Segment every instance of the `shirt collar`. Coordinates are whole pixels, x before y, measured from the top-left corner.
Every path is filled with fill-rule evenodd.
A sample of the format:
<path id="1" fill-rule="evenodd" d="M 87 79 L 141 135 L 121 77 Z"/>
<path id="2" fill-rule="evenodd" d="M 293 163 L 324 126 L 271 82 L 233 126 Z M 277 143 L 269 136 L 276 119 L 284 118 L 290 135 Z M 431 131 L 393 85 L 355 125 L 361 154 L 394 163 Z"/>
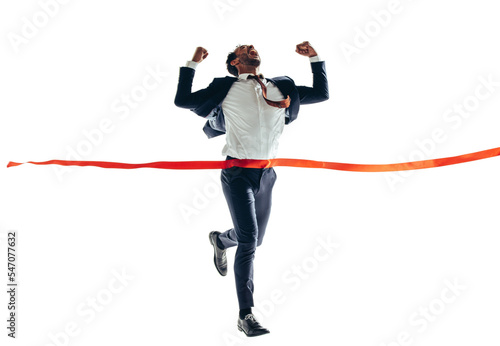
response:
<path id="1" fill-rule="evenodd" d="M 242 73 L 244 74 L 239 74 L 238 77 L 239 80 L 245 80 L 249 78 L 247 77 L 254 74 L 248 73 Z M 261 80 L 265 78 L 264 77 L 262 74 L 259 74 L 259 76 Z"/>

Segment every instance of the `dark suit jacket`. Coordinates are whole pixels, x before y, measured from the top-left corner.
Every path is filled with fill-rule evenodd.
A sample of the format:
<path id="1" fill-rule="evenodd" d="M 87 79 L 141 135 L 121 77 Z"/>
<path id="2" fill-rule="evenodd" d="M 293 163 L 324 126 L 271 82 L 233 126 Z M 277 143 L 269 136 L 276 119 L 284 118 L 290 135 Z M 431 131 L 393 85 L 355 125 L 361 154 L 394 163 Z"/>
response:
<path id="1" fill-rule="evenodd" d="M 229 90 L 237 78 L 228 76 L 221 78 L 215 78 L 207 88 L 192 93 L 192 84 L 195 73 L 194 69 L 181 66 L 177 91 L 174 103 L 179 107 L 190 109 L 198 115 L 207 119 L 207 121 L 203 129 L 207 136 L 210 138 L 221 135 L 225 133 L 225 123 L 221 105 Z M 313 87 L 301 86 L 296 86 L 293 80 L 286 76 L 266 79 L 274 83 L 285 97 L 289 95 L 291 99 L 290 105 L 286 110 L 285 124 L 289 124 L 297 118 L 299 110 L 301 104 L 309 104 L 324 101 L 329 98 L 328 84 L 324 62 L 315 62 L 311 64 L 313 76 Z"/>

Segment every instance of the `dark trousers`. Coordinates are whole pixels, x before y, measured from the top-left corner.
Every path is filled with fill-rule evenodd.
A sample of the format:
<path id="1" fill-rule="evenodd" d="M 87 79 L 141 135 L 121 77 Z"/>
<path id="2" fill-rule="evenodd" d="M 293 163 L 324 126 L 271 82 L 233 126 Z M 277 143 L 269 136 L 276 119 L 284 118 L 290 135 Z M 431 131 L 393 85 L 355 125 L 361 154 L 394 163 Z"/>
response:
<path id="1" fill-rule="evenodd" d="M 269 218 L 272 201 L 272 189 L 276 180 L 276 174 L 273 168 L 260 169 L 233 167 L 228 169 L 223 169 L 221 173 L 222 188 L 229 208 L 233 223 L 233 228 L 221 234 L 219 238 L 225 248 L 237 246 L 234 264 L 234 269 L 237 293 L 240 309 L 254 307 L 253 294 L 254 289 L 253 278 L 253 263 L 256 247 L 261 246 Z"/>

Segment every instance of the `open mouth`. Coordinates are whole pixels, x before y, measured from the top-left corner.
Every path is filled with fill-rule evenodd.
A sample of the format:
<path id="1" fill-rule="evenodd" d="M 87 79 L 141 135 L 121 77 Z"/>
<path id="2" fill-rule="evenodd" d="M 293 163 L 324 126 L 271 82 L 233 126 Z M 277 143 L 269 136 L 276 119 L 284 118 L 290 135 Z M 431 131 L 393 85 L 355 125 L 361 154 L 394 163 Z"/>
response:
<path id="1" fill-rule="evenodd" d="M 258 55 L 257 51 L 253 49 L 251 49 L 250 51 L 249 49 L 248 55 L 251 57 L 257 57 Z"/>

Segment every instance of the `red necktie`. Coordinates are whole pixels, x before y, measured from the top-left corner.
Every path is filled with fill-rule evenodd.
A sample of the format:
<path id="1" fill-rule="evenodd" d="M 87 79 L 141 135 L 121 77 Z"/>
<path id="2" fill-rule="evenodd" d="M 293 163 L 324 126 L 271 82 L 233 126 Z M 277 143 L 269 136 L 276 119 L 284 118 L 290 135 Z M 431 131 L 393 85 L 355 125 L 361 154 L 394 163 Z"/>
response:
<path id="1" fill-rule="evenodd" d="M 257 75 L 249 75 L 248 78 L 250 79 L 254 79 L 261 85 L 263 96 L 267 104 L 274 107 L 283 108 L 288 108 L 290 105 L 290 96 L 289 98 L 288 94 L 286 99 L 281 101 L 273 101 L 268 99 L 267 96 L 267 89 L 266 87 Z"/>

